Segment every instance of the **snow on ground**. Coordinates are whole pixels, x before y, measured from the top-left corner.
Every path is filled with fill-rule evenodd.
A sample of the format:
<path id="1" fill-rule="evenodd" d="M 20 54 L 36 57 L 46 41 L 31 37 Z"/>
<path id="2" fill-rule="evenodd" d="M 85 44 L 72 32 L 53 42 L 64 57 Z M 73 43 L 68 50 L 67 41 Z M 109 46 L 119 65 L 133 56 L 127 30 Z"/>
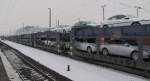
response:
<path id="1" fill-rule="evenodd" d="M 107 68 L 92 64 L 86 63 L 72 59 L 62 56 L 57 55 L 44 51 L 30 47 L 23 45 L 8 41 L 2 41 L 5 43 L 13 47 L 14 48 L 18 49 L 19 51 L 35 60 L 49 68 L 69 78 L 74 81 L 148 81 L 148 80 L 142 77 L 131 74 L 130 74 L 123 72 Z M 67 71 L 67 65 L 70 65 L 71 71 Z"/>
<path id="2" fill-rule="evenodd" d="M 2 61 L 3 63 L 7 74 L 10 80 L 11 81 L 22 81 L 19 77 L 19 76 L 15 71 L 7 59 L 1 51 L 0 53 L 0 57 L 1 55 Z"/>

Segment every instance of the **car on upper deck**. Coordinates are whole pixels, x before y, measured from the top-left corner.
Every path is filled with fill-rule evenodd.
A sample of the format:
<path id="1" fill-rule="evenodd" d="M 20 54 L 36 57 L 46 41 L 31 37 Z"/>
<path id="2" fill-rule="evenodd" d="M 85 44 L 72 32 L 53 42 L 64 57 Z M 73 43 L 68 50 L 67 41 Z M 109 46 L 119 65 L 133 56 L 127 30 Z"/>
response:
<path id="1" fill-rule="evenodd" d="M 80 27 L 95 27 L 99 26 L 96 22 L 90 21 L 78 21 L 80 22 L 76 22 L 73 27 L 75 28 Z"/>
<path id="2" fill-rule="evenodd" d="M 113 16 L 108 18 L 106 21 L 102 22 L 102 26 L 103 28 L 112 27 L 126 26 L 135 26 L 147 24 L 150 24 L 150 19 L 141 18 L 130 15 L 115 15 Z"/>

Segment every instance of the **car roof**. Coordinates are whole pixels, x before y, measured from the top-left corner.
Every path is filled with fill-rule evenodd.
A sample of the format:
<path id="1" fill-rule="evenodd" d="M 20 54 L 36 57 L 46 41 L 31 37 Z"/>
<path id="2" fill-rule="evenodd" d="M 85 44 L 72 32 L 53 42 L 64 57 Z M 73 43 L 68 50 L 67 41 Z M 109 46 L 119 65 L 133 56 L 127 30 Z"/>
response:
<path id="1" fill-rule="evenodd" d="M 76 26 L 81 26 L 86 25 L 84 26 L 88 25 L 95 26 L 99 25 L 95 22 L 91 21 L 81 21 L 77 22 L 73 25 Z"/>
<path id="2" fill-rule="evenodd" d="M 108 20 L 112 19 L 112 18 L 120 16 L 124 16 L 128 17 L 137 18 L 137 17 L 132 15 L 126 14 L 116 14 L 118 15 L 114 15 L 108 18 Z"/>

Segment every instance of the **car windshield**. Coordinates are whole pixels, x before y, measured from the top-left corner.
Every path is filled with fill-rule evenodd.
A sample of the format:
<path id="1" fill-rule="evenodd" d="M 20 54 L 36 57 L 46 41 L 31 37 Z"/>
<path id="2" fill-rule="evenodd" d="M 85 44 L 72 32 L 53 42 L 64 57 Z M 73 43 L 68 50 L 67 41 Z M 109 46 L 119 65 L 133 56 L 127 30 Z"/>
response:
<path id="1" fill-rule="evenodd" d="M 131 45 L 137 46 L 138 44 L 136 41 L 132 40 L 126 40 L 127 43 Z"/>
<path id="2" fill-rule="evenodd" d="M 124 15 L 117 15 L 113 16 L 107 19 L 110 20 L 117 19 L 121 19 L 127 16 Z"/>
<path id="3" fill-rule="evenodd" d="M 108 42 L 111 44 L 127 44 L 125 43 L 135 46 L 139 45 L 138 44 L 136 41 L 127 39 L 119 39 L 117 40 L 112 40 Z"/>
<path id="4" fill-rule="evenodd" d="M 126 42 L 122 40 L 110 40 L 112 41 L 107 41 L 111 44 L 124 44 Z"/>
<path id="5" fill-rule="evenodd" d="M 110 17 L 109 16 L 108 20 L 111 20 L 116 17 L 114 16 Z"/>
<path id="6" fill-rule="evenodd" d="M 116 15 L 116 19 L 121 19 L 127 16 L 123 15 Z"/>
<path id="7" fill-rule="evenodd" d="M 96 38 L 89 38 L 87 39 L 86 39 L 88 43 L 96 43 Z"/>
<path id="8" fill-rule="evenodd" d="M 93 22 L 90 22 L 90 21 L 85 24 L 92 26 L 97 26 L 97 23 Z"/>

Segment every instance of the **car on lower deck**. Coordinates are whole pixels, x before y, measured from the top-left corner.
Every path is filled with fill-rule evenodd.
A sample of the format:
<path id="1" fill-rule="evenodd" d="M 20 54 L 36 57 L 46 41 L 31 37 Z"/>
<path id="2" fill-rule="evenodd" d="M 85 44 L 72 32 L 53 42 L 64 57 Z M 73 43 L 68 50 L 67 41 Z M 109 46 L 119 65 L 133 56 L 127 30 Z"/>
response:
<path id="1" fill-rule="evenodd" d="M 101 45 L 100 47 L 100 51 L 101 51 L 103 55 L 115 55 L 119 56 L 130 57 L 135 60 L 136 60 L 140 58 L 138 54 L 140 54 L 138 47 L 138 43 L 136 41 L 128 39 L 118 39 L 114 40 L 111 40 L 106 43 Z M 145 59 L 146 58 L 150 58 L 150 52 L 146 50 L 145 49 L 144 47 L 143 52 L 143 58 Z"/>
<path id="2" fill-rule="evenodd" d="M 76 49 L 83 51 L 85 51 L 89 53 L 93 53 L 97 51 L 97 48 L 95 42 L 96 44 L 96 39 L 94 38 L 82 39 L 84 38 L 80 38 L 76 39 L 76 40 L 74 44 Z"/>

